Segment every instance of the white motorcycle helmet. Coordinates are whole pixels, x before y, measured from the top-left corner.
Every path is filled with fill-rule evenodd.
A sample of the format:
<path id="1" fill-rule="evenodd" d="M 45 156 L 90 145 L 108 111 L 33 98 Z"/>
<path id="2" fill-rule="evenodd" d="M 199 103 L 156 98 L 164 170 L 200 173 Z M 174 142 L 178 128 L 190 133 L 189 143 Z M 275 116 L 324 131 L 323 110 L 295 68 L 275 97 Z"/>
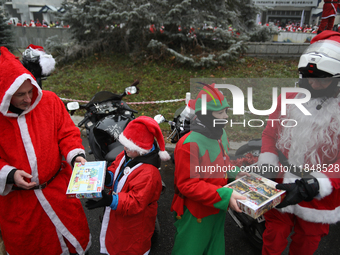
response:
<path id="1" fill-rule="evenodd" d="M 308 82 L 308 80 L 303 78 L 340 78 L 340 33 L 333 31 L 327 30 L 314 37 L 310 45 L 304 52 L 301 56 L 299 61 L 298 68 L 300 76 L 299 86 L 308 89 L 311 93 L 313 97 L 330 97 L 334 96 L 335 90 L 339 88 L 337 88 L 338 83 L 338 79 L 334 79 L 330 86 L 326 89 L 322 90 L 316 90 L 312 89 Z"/>
<path id="2" fill-rule="evenodd" d="M 38 84 L 42 89 L 42 84 L 41 79 L 50 75 L 53 70 L 54 70 L 56 62 L 52 55 L 46 53 L 43 49 L 43 47 L 30 44 L 27 48 L 22 54 L 22 59 L 21 61 L 24 67 L 31 72 L 36 79 Z"/>

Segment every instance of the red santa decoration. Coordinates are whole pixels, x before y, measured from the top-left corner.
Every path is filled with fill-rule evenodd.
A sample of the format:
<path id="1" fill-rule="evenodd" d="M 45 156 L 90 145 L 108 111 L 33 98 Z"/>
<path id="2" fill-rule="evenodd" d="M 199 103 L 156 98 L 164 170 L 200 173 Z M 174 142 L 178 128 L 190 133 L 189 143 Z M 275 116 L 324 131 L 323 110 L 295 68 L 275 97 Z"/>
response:
<path id="1" fill-rule="evenodd" d="M 324 2 L 321 20 L 321 22 L 318 30 L 317 33 L 320 33 L 325 30 L 332 30 L 333 28 L 335 17 L 337 13 L 338 1 L 334 0 L 325 0 Z"/>

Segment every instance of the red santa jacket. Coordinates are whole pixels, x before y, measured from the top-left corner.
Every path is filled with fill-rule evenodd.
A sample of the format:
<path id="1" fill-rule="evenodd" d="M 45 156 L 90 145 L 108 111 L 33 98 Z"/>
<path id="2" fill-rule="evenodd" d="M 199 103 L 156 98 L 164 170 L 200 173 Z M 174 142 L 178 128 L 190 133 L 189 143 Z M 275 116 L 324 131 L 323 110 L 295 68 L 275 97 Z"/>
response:
<path id="1" fill-rule="evenodd" d="M 117 192 L 119 198 L 117 209 L 113 210 L 109 207 L 106 208 L 105 214 L 103 220 L 100 239 L 101 245 L 101 253 L 107 253 L 111 255 L 116 254 L 134 254 L 139 255 L 143 254 L 149 250 L 151 246 L 151 238 L 154 232 L 157 213 L 158 202 L 162 188 L 161 177 L 158 168 L 150 164 L 140 163 L 131 168 L 125 167 L 124 176 L 119 180 Z M 114 163 L 107 169 L 115 174 L 115 180 L 117 175 L 125 160 L 124 151 L 117 156 Z"/>
<path id="2" fill-rule="evenodd" d="M 203 135 L 196 132 L 190 132 L 179 140 L 176 146 L 174 154 L 175 156 L 175 193 L 171 207 L 171 211 L 175 211 L 179 217 L 184 213 L 184 207 L 187 207 L 191 214 L 197 218 L 202 218 L 210 215 L 219 213 L 219 209 L 227 210 L 230 197 L 232 193 L 232 189 L 223 188 L 224 194 L 217 191 L 227 184 L 228 178 L 228 173 L 235 177 L 239 170 L 233 173 L 228 170 L 237 170 L 230 163 L 229 155 L 227 155 L 228 147 L 227 137 L 225 132 L 220 140 L 209 139 Z M 226 201 L 220 209 L 215 205 L 223 200 Z"/>
<path id="3" fill-rule="evenodd" d="M 28 71 L 18 77 L 10 75 L 15 71 L 9 68 L 8 72 L 0 72 L 0 96 L 1 100 L 0 107 L 0 190 L 0 227 L 7 252 L 12 255 L 63 254 L 67 252 L 66 240 L 74 246 L 78 254 L 84 254 L 90 245 L 90 235 L 86 217 L 79 199 L 70 199 L 65 196 L 71 172 L 70 161 L 79 153 L 84 153 L 79 130 L 74 124 L 65 108 L 63 102 L 52 92 L 41 90 L 35 80 Z M 62 169 L 52 182 L 44 189 L 26 190 L 12 190 L 13 184 L 6 184 L 7 177 L 10 171 L 14 168 L 26 171 L 34 177 L 30 180 L 42 185 L 52 178 L 62 166 Z M 27 78 L 33 85 L 33 96 L 31 106 L 20 115 L 9 111 L 11 97 Z M 67 162 L 62 163 L 62 155 Z"/>
<path id="4" fill-rule="evenodd" d="M 310 202 L 303 201 L 296 205 L 292 205 L 281 209 L 282 212 L 286 212 L 294 214 L 306 221 L 324 223 L 337 223 L 340 219 L 340 169 L 335 170 L 340 167 L 340 149 L 334 159 L 325 158 L 321 148 L 316 152 L 322 160 L 320 164 L 322 171 L 311 173 L 319 181 L 319 194 Z M 262 146 L 261 153 L 259 158 L 258 165 L 265 164 L 279 165 L 278 158 L 277 140 L 282 136 L 283 128 L 279 121 L 268 122 L 268 123 L 262 135 Z M 314 100 L 309 106 L 312 114 L 309 118 L 320 119 L 320 125 L 326 125 L 330 128 L 332 121 L 332 125 L 339 126 L 333 122 L 335 116 L 330 116 L 326 108 L 328 103 L 330 108 L 337 109 L 340 114 L 339 98 L 329 98 L 324 104 L 320 111 L 316 110 L 317 102 Z M 280 176 L 284 178 L 278 180 L 279 182 L 290 183 L 301 178 L 288 172 L 284 173 L 282 172 Z M 277 120 L 281 118 L 281 94 L 278 99 L 278 108 L 268 117 L 272 120 Z M 290 154 L 290 149 L 281 150 L 291 164 L 297 165 L 293 161 L 294 155 Z M 305 142 L 300 142 L 301 150 L 308 141 L 310 133 L 302 130 L 306 136 Z M 305 160 L 303 164 L 309 164 L 308 168 L 317 169 L 318 165 L 314 165 Z M 287 93 L 287 98 L 292 99 L 297 98 L 297 94 L 291 93 Z M 337 148 L 340 148 L 340 135 L 337 134 L 338 143 Z M 304 129 L 307 126 L 298 126 L 294 127 L 285 127 L 288 128 L 300 128 Z M 312 151 L 305 153 L 306 158 Z M 321 138 L 320 143 L 325 142 Z M 288 106 L 287 112 L 290 110 Z M 299 119 L 296 119 L 298 124 Z"/>
<path id="5" fill-rule="evenodd" d="M 5 47 L 1 47 L 0 64 L 0 125 L 0 221 L 1 231 L 7 252 L 12 255 L 33 254 L 67 254 L 70 243 L 79 254 L 84 254 L 91 244 L 90 235 L 86 217 L 79 199 L 68 199 L 65 194 L 71 173 L 70 161 L 79 153 L 84 153 L 79 130 L 74 124 L 66 110 L 64 104 L 54 93 L 47 91 L 42 91 L 32 75 Z M 24 171 L 32 175 L 31 181 L 42 184 L 55 177 L 44 189 L 24 190 L 12 190 L 13 184 L 7 184 L 8 174 L 15 168 Z M 19 115 L 9 110 L 11 98 L 26 80 L 30 81 L 33 87 L 31 105 Z M 67 162 L 62 163 L 62 155 Z M 58 175 L 55 174 L 61 169 Z"/>
<path id="6" fill-rule="evenodd" d="M 328 0 L 327 2 L 327 0 L 324 2 L 322 16 L 321 18 L 324 19 L 331 17 L 335 17 L 337 13 L 338 1 L 334 1 Z"/>

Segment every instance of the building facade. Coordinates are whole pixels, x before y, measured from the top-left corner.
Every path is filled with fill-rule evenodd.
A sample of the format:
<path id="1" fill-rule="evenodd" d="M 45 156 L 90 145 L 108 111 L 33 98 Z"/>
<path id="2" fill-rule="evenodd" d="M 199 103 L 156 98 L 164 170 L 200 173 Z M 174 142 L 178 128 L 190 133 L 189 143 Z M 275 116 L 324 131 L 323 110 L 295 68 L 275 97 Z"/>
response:
<path id="1" fill-rule="evenodd" d="M 263 11 L 261 15 L 261 20 L 262 24 L 269 23 L 271 22 L 279 26 L 284 27 L 290 24 L 311 25 L 318 25 L 322 11 L 323 1 L 319 0 L 254 0 L 254 3 L 259 6 L 266 7 L 268 10 Z"/>
<path id="2" fill-rule="evenodd" d="M 62 10 L 61 5 L 64 0 L 0 0 L 1 5 L 4 16 L 8 18 L 16 18 L 23 23 L 25 20 L 28 25 L 31 20 L 35 21 L 39 20 L 41 23 L 44 19 L 48 24 L 52 21 L 55 22 L 57 18 L 55 14 L 57 12 L 61 12 Z"/>

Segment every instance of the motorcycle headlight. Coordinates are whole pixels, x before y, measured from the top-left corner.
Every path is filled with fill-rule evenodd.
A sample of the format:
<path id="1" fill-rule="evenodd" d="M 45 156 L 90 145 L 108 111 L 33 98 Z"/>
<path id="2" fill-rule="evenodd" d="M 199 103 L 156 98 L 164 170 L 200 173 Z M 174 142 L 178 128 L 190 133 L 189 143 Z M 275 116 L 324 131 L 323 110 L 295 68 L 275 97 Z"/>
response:
<path id="1" fill-rule="evenodd" d="M 126 116 L 131 116 L 132 112 L 128 111 L 125 111 L 124 114 Z"/>

